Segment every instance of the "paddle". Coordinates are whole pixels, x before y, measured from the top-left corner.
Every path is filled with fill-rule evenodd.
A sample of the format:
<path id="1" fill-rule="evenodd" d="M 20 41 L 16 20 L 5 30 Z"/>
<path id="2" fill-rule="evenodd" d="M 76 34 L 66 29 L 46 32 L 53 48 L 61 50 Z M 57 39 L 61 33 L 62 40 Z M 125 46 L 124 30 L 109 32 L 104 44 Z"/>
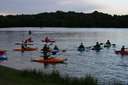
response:
<path id="1" fill-rule="evenodd" d="M 15 43 L 15 45 L 22 45 L 23 43 Z M 27 45 L 35 45 L 30 43 L 29 43 L 25 43 Z"/>

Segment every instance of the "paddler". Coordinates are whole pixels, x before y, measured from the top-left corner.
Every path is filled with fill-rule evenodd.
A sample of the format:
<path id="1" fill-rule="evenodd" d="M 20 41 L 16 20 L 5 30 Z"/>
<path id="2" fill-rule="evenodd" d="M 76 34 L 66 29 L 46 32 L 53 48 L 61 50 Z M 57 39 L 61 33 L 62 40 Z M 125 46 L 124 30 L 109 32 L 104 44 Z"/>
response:
<path id="1" fill-rule="evenodd" d="M 49 38 L 47 37 L 49 36 L 45 37 L 45 42 L 48 42 L 46 43 L 50 42 Z"/>
<path id="2" fill-rule="evenodd" d="M 53 49 L 52 54 L 55 55 L 59 52 L 59 49 L 57 45 L 55 45 Z"/>
<path id="3" fill-rule="evenodd" d="M 40 50 L 43 51 L 43 56 L 41 56 L 45 58 L 43 59 L 48 59 L 49 55 L 50 48 L 49 47 L 46 43 L 43 48 L 43 49 Z"/>
<path id="4" fill-rule="evenodd" d="M 21 52 L 23 53 L 25 48 L 27 47 L 25 46 L 24 41 L 22 41 L 21 46 L 22 51 Z"/>
<path id="5" fill-rule="evenodd" d="M 111 43 L 108 39 L 105 44 L 107 46 L 111 46 Z"/>
<path id="6" fill-rule="evenodd" d="M 59 51 L 59 49 L 57 45 L 55 45 L 53 49 L 54 50 Z"/>
<path id="7" fill-rule="evenodd" d="M 22 49 L 25 49 L 25 46 L 24 41 L 22 41 L 21 46 Z"/>
<path id="8" fill-rule="evenodd" d="M 123 45 L 121 49 L 121 52 L 124 52 L 125 50 L 125 46 Z"/>
<path id="9" fill-rule="evenodd" d="M 24 44 L 24 48 L 28 48 L 28 44 L 27 46 L 28 41 L 26 40 L 22 43 Z"/>
<path id="10" fill-rule="evenodd" d="M 29 48 L 28 45 L 29 42 L 33 42 L 31 37 L 30 37 L 23 42 L 24 43 L 24 47 L 27 48 Z"/>
<path id="11" fill-rule="evenodd" d="M 83 44 L 82 42 L 78 48 L 78 51 L 82 52 L 85 51 L 85 46 Z"/>
<path id="12" fill-rule="evenodd" d="M 98 51 L 101 50 L 101 46 L 98 41 L 97 43 L 96 41 L 96 45 L 93 47 L 93 51 L 94 50 Z"/>

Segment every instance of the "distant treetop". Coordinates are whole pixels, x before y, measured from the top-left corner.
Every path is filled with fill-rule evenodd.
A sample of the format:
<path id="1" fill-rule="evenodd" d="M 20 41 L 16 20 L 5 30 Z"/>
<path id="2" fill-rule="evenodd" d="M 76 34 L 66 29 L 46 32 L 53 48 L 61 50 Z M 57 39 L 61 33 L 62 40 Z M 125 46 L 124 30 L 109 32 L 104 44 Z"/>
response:
<path id="1" fill-rule="evenodd" d="M 121 28 L 119 27 L 124 28 L 128 28 L 128 23 L 127 25 L 128 19 L 128 15 L 123 15 L 121 16 L 117 15 L 113 15 L 113 16 L 111 15 L 96 11 L 95 11 L 91 13 L 86 13 L 70 11 L 66 12 L 62 11 L 58 10 L 60 11 L 52 12 L 47 12 L 35 14 L 28 15 L 24 14 L 20 15 L 12 15 L 2 16 L 1 14 L 0 19 L 0 27 L 91 27 L 89 28 L 95 27 L 99 27 L 97 28 L 101 27 L 104 28 L 102 27 L 108 28 L 110 27 Z"/>

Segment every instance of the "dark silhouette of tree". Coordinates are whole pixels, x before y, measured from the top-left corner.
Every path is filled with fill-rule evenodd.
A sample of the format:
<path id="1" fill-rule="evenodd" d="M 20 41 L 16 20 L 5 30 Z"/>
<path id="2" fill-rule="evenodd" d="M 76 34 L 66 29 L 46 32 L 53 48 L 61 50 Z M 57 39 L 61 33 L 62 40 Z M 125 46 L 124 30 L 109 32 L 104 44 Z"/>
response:
<path id="1" fill-rule="evenodd" d="M 111 16 L 113 15 L 111 15 L 96 11 L 95 11 L 91 13 L 77 13 L 73 11 L 65 12 L 61 11 L 58 11 L 54 12 L 46 12 L 37 14 L 27 15 L 21 14 L 23 15 L 12 15 L 2 16 L 1 14 L 0 19 L 0 25 L 1 29 L 3 27 L 91 27 L 89 28 L 94 27 L 100 27 L 104 28 L 103 27 L 107 28 L 111 27 L 122 28 L 120 27 L 127 28 L 128 28 L 128 23 L 127 25 L 128 19 L 128 15 L 121 15 L 123 16 L 115 15 Z"/>

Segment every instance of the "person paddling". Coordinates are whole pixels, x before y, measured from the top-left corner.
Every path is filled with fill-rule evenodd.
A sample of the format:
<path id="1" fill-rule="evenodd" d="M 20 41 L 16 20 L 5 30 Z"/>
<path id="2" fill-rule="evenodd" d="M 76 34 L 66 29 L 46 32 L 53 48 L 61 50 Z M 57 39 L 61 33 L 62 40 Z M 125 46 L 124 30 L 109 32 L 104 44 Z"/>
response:
<path id="1" fill-rule="evenodd" d="M 22 41 L 21 46 L 22 51 L 21 52 L 23 53 L 25 48 L 27 47 L 25 46 L 24 41 Z"/>
<path id="2" fill-rule="evenodd" d="M 48 42 L 46 43 L 50 42 L 50 40 L 48 36 L 46 37 L 45 38 L 45 42 Z"/>
<path id="3" fill-rule="evenodd" d="M 48 59 L 49 55 L 50 48 L 49 47 L 46 43 L 43 48 L 43 49 L 40 50 L 44 52 L 42 52 L 43 54 L 42 58 L 43 56 L 45 60 Z"/>
<path id="4" fill-rule="evenodd" d="M 33 42 L 32 37 L 30 37 L 26 39 L 25 42 L 31 42 L 29 43 Z"/>
<path id="5" fill-rule="evenodd" d="M 96 41 L 96 45 L 93 47 L 93 51 L 94 50 L 98 51 L 101 50 L 101 46 L 98 41 L 97 43 Z"/>
<path id="6" fill-rule="evenodd" d="M 57 45 L 55 45 L 52 52 L 52 55 L 56 55 L 59 51 L 60 50 Z"/>
<path id="7" fill-rule="evenodd" d="M 82 52 L 85 51 L 85 46 L 83 44 L 82 42 L 78 48 L 78 51 Z"/>
<path id="8" fill-rule="evenodd" d="M 125 50 L 125 46 L 123 45 L 121 49 L 121 52 L 124 52 Z"/>
<path id="9" fill-rule="evenodd" d="M 107 40 L 104 46 L 105 47 L 111 47 L 111 42 L 108 40 Z"/>
<path id="10" fill-rule="evenodd" d="M 108 39 L 106 43 L 107 45 L 111 45 L 111 43 Z"/>
<path id="11" fill-rule="evenodd" d="M 54 50 L 59 51 L 59 49 L 57 45 L 55 45 L 53 49 Z"/>

